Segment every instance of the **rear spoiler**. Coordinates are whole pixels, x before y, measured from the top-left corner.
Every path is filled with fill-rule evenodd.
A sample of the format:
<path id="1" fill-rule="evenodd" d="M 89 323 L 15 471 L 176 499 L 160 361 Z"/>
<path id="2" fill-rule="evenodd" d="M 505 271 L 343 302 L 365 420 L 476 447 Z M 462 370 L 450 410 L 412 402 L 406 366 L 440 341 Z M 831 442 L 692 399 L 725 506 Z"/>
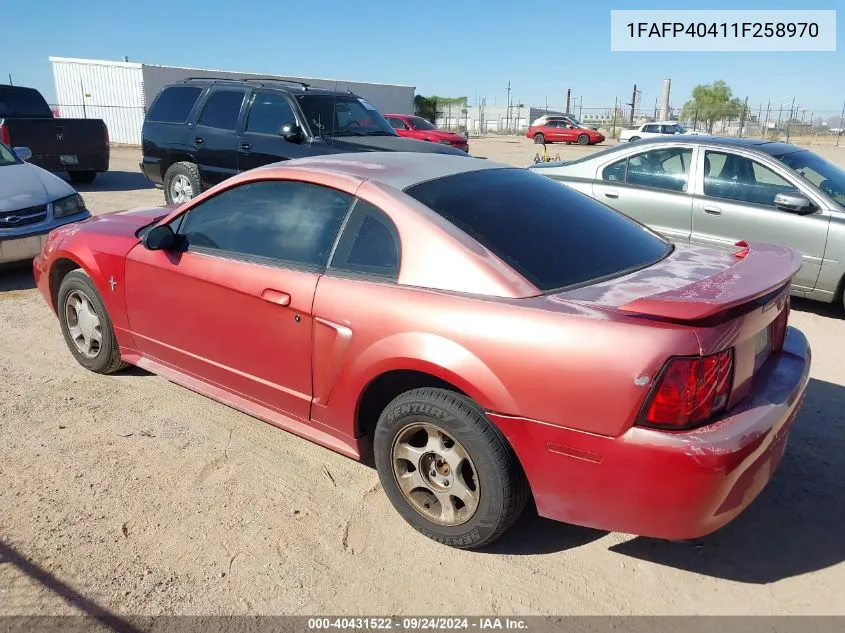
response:
<path id="1" fill-rule="evenodd" d="M 765 296 L 787 285 L 802 266 L 803 259 L 800 253 L 791 248 L 764 243 L 740 241 L 736 245 L 740 250 L 736 251 L 737 263 L 717 274 L 694 282 L 680 288 L 637 299 L 619 307 L 620 311 L 637 315 L 649 316 L 681 321 L 693 321 L 705 319 Z"/>

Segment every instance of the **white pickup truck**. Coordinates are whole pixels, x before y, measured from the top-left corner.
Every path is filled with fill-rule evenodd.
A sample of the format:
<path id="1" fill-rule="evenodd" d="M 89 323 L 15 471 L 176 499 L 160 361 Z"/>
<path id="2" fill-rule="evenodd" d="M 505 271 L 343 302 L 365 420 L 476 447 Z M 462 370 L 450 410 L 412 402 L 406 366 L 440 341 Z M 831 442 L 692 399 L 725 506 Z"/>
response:
<path id="1" fill-rule="evenodd" d="M 620 142 L 632 142 L 644 138 L 668 135 L 686 134 L 687 135 L 702 135 L 703 133 L 686 129 L 676 122 L 654 122 L 652 123 L 646 123 L 634 129 L 621 131 L 619 139 Z"/>

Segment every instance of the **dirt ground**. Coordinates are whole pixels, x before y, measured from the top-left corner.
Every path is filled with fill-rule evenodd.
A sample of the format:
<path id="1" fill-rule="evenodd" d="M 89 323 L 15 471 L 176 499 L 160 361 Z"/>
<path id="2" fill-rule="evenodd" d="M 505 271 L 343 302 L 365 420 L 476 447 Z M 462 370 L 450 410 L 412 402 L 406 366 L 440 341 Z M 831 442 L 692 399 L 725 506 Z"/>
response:
<path id="1" fill-rule="evenodd" d="M 842 495 L 845 476 L 845 319 L 835 309 L 796 300 L 792 323 L 807 333 L 814 350 L 812 382 L 779 473 L 757 501 L 731 525 L 696 544 L 669 543 L 558 524 L 528 513 L 490 552 L 461 552 L 438 545 L 417 534 L 394 512 L 379 486 L 376 471 L 139 370 L 104 378 L 81 369 L 66 350 L 58 324 L 34 288 L 29 268 L 0 271 L 0 594 L 0 615 L 89 613 L 144 614 L 469 614 L 845 614 L 845 506 Z M 163 202 L 163 196 L 138 173 L 139 150 L 114 148 L 111 171 L 80 189 L 95 213 Z M 528 165 L 537 149 L 523 139 L 472 139 L 472 153 L 519 165 Z M 813 148 L 845 165 L 845 147 Z M 551 152 L 573 157 L 595 148 L 552 146 Z"/>

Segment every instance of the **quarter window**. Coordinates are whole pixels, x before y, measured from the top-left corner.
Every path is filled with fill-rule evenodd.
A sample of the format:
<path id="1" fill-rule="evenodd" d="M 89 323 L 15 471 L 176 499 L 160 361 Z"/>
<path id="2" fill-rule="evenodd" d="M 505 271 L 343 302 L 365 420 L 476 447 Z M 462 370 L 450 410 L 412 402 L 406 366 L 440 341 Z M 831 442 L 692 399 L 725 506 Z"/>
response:
<path id="1" fill-rule="evenodd" d="M 352 214 L 346 226 L 330 265 L 330 269 L 347 271 L 396 279 L 398 275 L 400 258 L 400 249 L 398 233 L 391 219 L 382 211 L 368 202 L 359 199 L 356 203 Z"/>
<path id="2" fill-rule="evenodd" d="M 735 154 L 726 152 L 706 151 L 704 161 L 704 193 L 708 196 L 773 207 L 775 197 L 781 193 L 800 193 L 798 189 L 769 168 L 754 160 Z"/>
<path id="3" fill-rule="evenodd" d="M 313 267 L 324 267 L 341 224 L 353 199 L 350 195 L 322 186 L 293 181 L 262 181 L 241 185 L 225 191 L 190 210 L 179 231 L 187 240 L 188 249 L 211 250 L 235 255 L 288 262 Z"/>
<path id="4" fill-rule="evenodd" d="M 246 131 L 253 133 L 278 135 L 283 124 L 297 122 L 292 107 L 285 97 L 279 94 L 269 93 L 256 93 L 251 106 Z"/>
<path id="5" fill-rule="evenodd" d="M 199 125 L 226 130 L 235 130 L 245 93 L 242 91 L 222 90 L 213 93 L 208 99 L 204 107 L 198 123 Z"/>
<path id="6" fill-rule="evenodd" d="M 656 189 L 682 192 L 687 190 L 692 156 L 692 148 L 675 148 L 656 149 L 634 155 L 611 164 L 602 170 L 602 179 L 611 182 L 622 182 L 632 185 Z"/>
<path id="7" fill-rule="evenodd" d="M 147 116 L 148 121 L 171 123 L 184 123 L 188 117 L 202 91 L 202 87 L 192 86 L 176 86 L 165 88 L 154 102 Z"/>

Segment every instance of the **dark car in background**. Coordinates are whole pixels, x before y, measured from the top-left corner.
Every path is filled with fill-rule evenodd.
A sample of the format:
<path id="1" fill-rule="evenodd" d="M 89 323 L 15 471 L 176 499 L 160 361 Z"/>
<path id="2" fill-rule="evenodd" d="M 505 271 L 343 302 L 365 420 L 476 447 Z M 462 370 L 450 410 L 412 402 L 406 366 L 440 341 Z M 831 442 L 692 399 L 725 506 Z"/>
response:
<path id="1" fill-rule="evenodd" d="M 142 173 L 157 186 L 163 188 L 168 203 L 180 203 L 191 199 L 206 189 L 238 173 L 279 161 L 326 154 L 377 151 L 397 151 L 468 155 L 450 146 L 400 137 L 375 107 L 366 100 L 352 93 L 319 89 L 304 83 L 277 79 L 243 79 L 188 78 L 180 82 L 166 86 L 159 93 L 147 113 L 142 131 Z"/>
<path id="2" fill-rule="evenodd" d="M 72 183 L 92 183 L 98 172 L 109 171 L 110 149 L 108 128 L 102 119 L 57 118 L 41 93 L 34 89 L 20 86 L 0 85 L 0 142 L 10 147 L 27 147 L 33 152 L 28 162 L 50 172 L 67 174 Z"/>

